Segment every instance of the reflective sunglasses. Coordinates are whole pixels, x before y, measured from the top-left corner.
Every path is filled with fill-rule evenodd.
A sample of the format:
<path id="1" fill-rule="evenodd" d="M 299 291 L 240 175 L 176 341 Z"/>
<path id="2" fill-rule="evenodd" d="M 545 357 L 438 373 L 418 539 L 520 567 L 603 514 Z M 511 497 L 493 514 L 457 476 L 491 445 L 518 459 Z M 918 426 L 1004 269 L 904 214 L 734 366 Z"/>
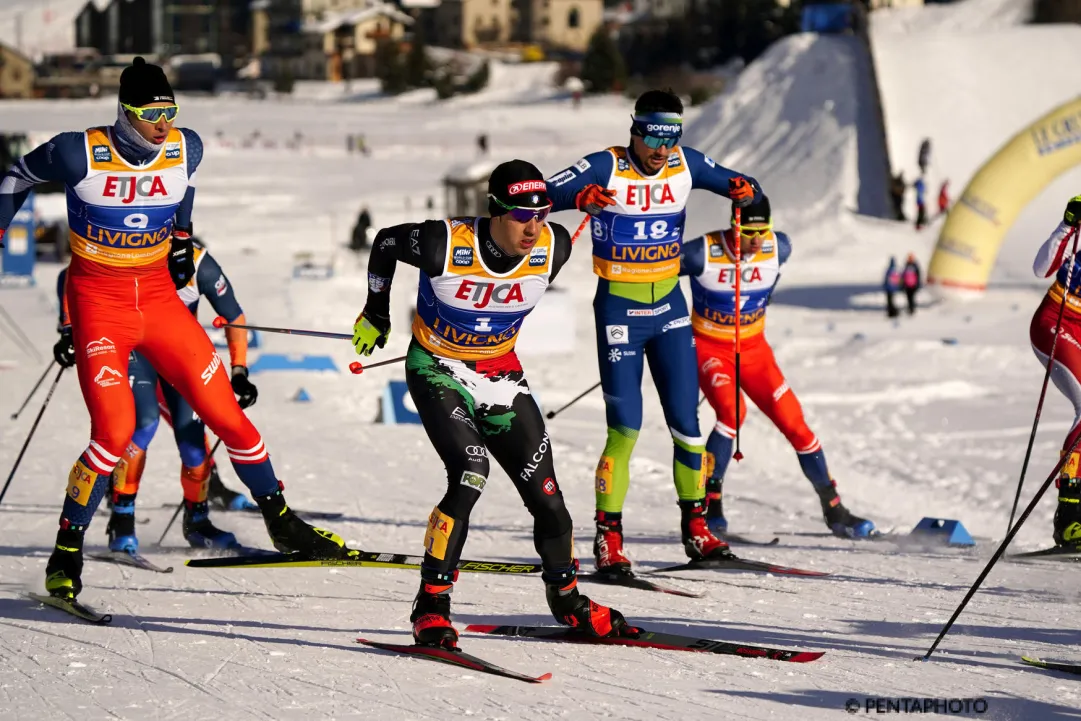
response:
<path id="1" fill-rule="evenodd" d="M 552 207 L 551 203 L 545 206 L 539 208 L 529 207 L 511 206 L 504 203 L 493 195 L 489 194 L 488 197 L 492 199 L 497 205 L 506 210 L 511 217 L 516 221 L 525 224 L 535 219 L 539 223 L 544 222 L 548 216 Z"/>
<path id="2" fill-rule="evenodd" d="M 663 138 L 645 135 L 641 136 L 644 143 L 649 149 L 657 149 L 663 147 L 671 149 L 679 143 L 680 137 L 670 138 Z"/>
<path id="3" fill-rule="evenodd" d="M 741 227 L 740 232 L 741 238 L 752 239 L 759 237 L 764 237 L 771 232 L 771 228 L 769 227 L 758 229 L 746 229 Z"/>
<path id="4" fill-rule="evenodd" d="M 157 123 L 164 116 L 167 122 L 173 122 L 176 118 L 180 108 L 176 105 L 161 107 L 135 107 L 121 103 L 122 107 L 134 114 L 139 120 L 150 123 Z"/>

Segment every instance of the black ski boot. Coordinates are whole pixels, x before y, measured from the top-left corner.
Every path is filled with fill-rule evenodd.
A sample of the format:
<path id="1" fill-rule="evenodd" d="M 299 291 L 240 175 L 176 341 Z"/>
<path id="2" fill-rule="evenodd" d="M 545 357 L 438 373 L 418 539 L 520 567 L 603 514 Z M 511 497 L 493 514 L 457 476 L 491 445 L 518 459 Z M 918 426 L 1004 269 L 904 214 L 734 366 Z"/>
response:
<path id="1" fill-rule="evenodd" d="M 550 609 L 555 619 L 560 623 L 580 630 L 595 636 L 618 636 L 623 628 L 627 626 L 626 621 L 621 613 L 617 610 L 598 604 L 579 592 L 576 578 L 572 578 L 568 584 L 563 586 L 557 583 L 545 583 L 546 598 Z"/>
<path id="2" fill-rule="evenodd" d="M 452 650 L 457 649 L 458 633 L 451 623 L 450 612 L 452 585 L 431 584 L 422 580 L 420 588 L 414 601 L 410 620 L 413 625 L 413 636 L 416 644 L 427 646 L 440 647 Z"/>
<path id="3" fill-rule="evenodd" d="M 56 544 L 47 564 L 45 587 L 47 592 L 52 596 L 70 601 L 75 599 L 82 589 L 81 576 L 83 561 L 82 551 L 85 531 L 84 527 L 78 528 L 60 529 L 57 534 Z"/>
<path id="4" fill-rule="evenodd" d="M 718 478 L 708 478 L 706 485 L 706 522 L 709 529 L 715 536 L 722 537 L 727 532 L 728 524 L 723 512 L 723 480 Z"/>
<path id="5" fill-rule="evenodd" d="M 349 558 L 350 551 L 339 536 L 328 530 L 312 527 L 299 518 L 287 505 L 282 492 L 282 485 L 279 480 L 279 489 L 270 495 L 256 497 L 256 501 L 261 511 L 269 534 L 275 548 L 284 553 L 297 552 L 307 558 L 316 559 L 330 559 Z"/>
<path id="6" fill-rule="evenodd" d="M 824 518 L 827 526 L 835 536 L 845 538 L 869 538 L 877 533 L 875 525 L 872 521 L 855 516 L 842 503 L 834 482 L 824 488 L 815 487 L 820 499 Z"/>
<path id="7" fill-rule="evenodd" d="M 253 510 L 259 507 L 245 495 L 232 490 L 225 486 L 221 479 L 216 465 L 212 462 L 210 470 L 207 500 L 215 509 L 227 511 Z"/>
<path id="8" fill-rule="evenodd" d="M 185 538 L 193 548 L 231 549 L 239 546 L 235 534 L 216 528 L 209 518 L 209 507 L 206 501 L 197 503 L 185 501 L 182 527 L 182 531 Z"/>
<path id="9" fill-rule="evenodd" d="M 1053 537 L 1056 546 L 1070 548 L 1081 551 L 1081 478 L 1072 478 L 1061 475 L 1056 484 L 1058 488 L 1058 504 L 1054 517 L 1054 528 Z"/>

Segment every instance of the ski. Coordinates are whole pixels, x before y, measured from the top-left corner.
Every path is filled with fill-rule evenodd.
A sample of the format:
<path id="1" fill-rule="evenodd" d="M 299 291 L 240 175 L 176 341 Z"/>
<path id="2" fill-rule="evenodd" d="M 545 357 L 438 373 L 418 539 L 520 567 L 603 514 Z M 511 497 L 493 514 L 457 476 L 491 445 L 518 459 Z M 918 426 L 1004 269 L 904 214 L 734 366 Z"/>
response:
<path id="1" fill-rule="evenodd" d="M 822 577 L 829 576 L 829 573 L 781 566 L 763 562 L 732 557 L 721 559 L 707 559 L 654 569 L 644 572 L 648 574 L 661 574 L 687 570 L 721 570 L 754 571 L 778 575 L 786 575 L 810 577 Z"/>
<path id="2" fill-rule="evenodd" d="M 1060 662 L 1045 661 L 1039 658 L 1033 657 L 1022 656 L 1021 661 L 1029 665 L 1049 670 L 1054 670 L 1077 675 L 1081 675 L 1081 664 Z"/>
<path id="3" fill-rule="evenodd" d="M 259 568 L 279 567 L 292 568 L 317 567 L 365 567 L 411 569 L 419 569 L 424 557 L 401 554 L 355 551 L 353 557 L 336 559 L 310 559 L 298 553 L 274 553 L 253 557 L 191 559 L 186 562 L 187 566 L 199 568 L 232 568 L 236 567 Z M 515 563 L 462 560 L 456 565 L 459 571 L 469 572 L 509 574 L 515 575 L 539 573 L 543 570 L 541 564 Z"/>
<path id="4" fill-rule="evenodd" d="M 94 624 L 109 624 L 112 620 L 112 615 L 99 613 L 75 600 L 67 600 L 49 595 L 38 594 L 32 592 L 27 594 L 29 598 Z"/>
<path id="5" fill-rule="evenodd" d="M 1039 559 L 1056 560 L 1081 561 L 1081 549 L 1061 546 L 1057 546 L 1038 550 L 1008 555 L 1007 559 Z"/>
<path id="6" fill-rule="evenodd" d="M 814 652 L 779 649 L 649 631 L 641 628 L 625 629 L 626 634 L 616 637 L 596 637 L 580 631 L 563 627 L 500 626 L 471 624 L 464 629 L 469 632 L 516 637 L 535 638 L 552 641 L 565 641 L 594 644 L 630 646 L 669 650 L 688 651 L 741 656 L 801 663 L 813 661 L 823 656 L 825 652 Z"/>
<path id="7" fill-rule="evenodd" d="M 305 520 L 327 521 L 341 519 L 345 513 L 337 512 L 329 512 L 302 510 L 293 509 L 297 516 Z M 230 513 L 236 512 L 236 513 L 256 515 L 261 517 L 261 511 L 257 507 L 245 507 L 238 509 L 226 509 L 215 506 L 213 510 Z M 175 510 L 178 504 L 174 503 L 163 503 L 160 508 L 164 509 Z"/>
<path id="8" fill-rule="evenodd" d="M 775 537 L 767 541 L 753 539 L 739 534 L 727 533 L 721 533 L 716 536 L 729 544 L 759 546 L 772 546 L 777 545 L 781 542 L 779 537 Z"/>
<path id="9" fill-rule="evenodd" d="M 533 677 L 503 668 L 484 660 L 458 650 L 453 651 L 439 647 L 415 645 L 390 644 L 371 641 L 359 637 L 356 642 L 378 649 L 391 652 L 400 653 L 441 662 L 472 670 L 491 674 L 530 683 L 540 683 L 551 679 L 552 673 L 546 673 L 538 677 Z"/>
<path id="10" fill-rule="evenodd" d="M 93 559 L 136 568 L 159 573 L 173 573 L 173 567 L 162 568 L 147 559 L 138 553 L 123 551 L 108 551 L 102 552 L 87 553 L 87 556 Z"/>
<path id="11" fill-rule="evenodd" d="M 629 569 L 624 572 L 605 572 L 601 571 L 590 573 L 581 574 L 577 575 L 578 580 L 585 582 L 592 582 L 663 593 L 684 597 L 695 598 L 704 597 L 704 593 L 689 592 L 655 583 L 637 576 Z"/>

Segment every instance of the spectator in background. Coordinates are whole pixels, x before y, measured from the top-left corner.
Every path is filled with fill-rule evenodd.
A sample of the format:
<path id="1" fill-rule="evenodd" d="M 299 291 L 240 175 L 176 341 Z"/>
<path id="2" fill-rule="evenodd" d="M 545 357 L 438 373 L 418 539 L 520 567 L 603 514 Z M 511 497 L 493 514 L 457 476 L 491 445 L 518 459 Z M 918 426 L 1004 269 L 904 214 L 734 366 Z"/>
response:
<path id="1" fill-rule="evenodd" d="M 894 294 L 901 288 L 901 275 L 898 270 L 895 257 L 891 256 L 887 270 L 885 275 L 883 287 L 886 294 L 887 308 L 887 314 L 889 318 L 893 318 L 897 317 L 899 313 L 894 300 Z"/>
<path id="2" fill-rule="evenodd" d="M 914 188 L 916 193 L 917 215 L 915 224 L 916 230 L 920 230 L 927 224 L 926 201 L 925 193 L 926 189 L 926 183 L 922 175 L 914 182 Z"/>
<path id="3" fill-rule="evenodd" d="M 920 145 L 918 157 L 918 164 L 922 175 L 925 175 L 930 162 L 931 146 L 931 140 L 925 138 Z"/>
<path id="4" fill-rule="evenodd" d="M 907 301 L 907 311 L 909 315 L 913 315 L 916 307 L 915 297 L 918 290 L 922 287 L 921 270 L 914 254 L 910 253 L 907 258 L 905 267 L 902 273 L 902 282 Z"/>
<path id="5" fill-rule="evenodd" d="M 486 155 L 488 152 L 488 136 L 485 134 L 479 134 L 476 140 L 478 149 L 481 155 Z"/>
<path id="6" fill-rule="evenodd" d="M 948 184 L 949 180 L 944 180 L 940 187 L 940 191 L 938 197 L 938 206 L 939 216 L 943 215 L 948 211 L 950 198 L 949 199 Z"/>
<path id="7" fill-rule="evenodd" d="M 368 246 L 368 236 L 372 223 L 369 211 L 366 207 L 363 207 L 359 215 L 356 223 L 353 229 L 349 248 L 354 251 L 360 251 Z"/>
<path id="8" fill-rule="evenodd" d="M 890 194 L 894 209 L 895 219 L 902 222 L 906 220 L 904 209 L 904 196 L 906 188 L 903 172 L 900 172 L 891 179 L 890 190 Z"/>

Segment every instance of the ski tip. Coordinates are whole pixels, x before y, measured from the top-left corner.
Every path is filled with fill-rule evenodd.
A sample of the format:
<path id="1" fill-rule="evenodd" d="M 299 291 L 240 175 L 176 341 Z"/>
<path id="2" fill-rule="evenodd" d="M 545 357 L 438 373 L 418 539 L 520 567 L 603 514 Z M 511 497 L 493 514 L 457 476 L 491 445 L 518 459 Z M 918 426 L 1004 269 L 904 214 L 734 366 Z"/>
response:
<path id="1" fill-rule="evenodd" d="M 826 652 L 798 652 L 791 657 L 788 661 L 799 663 L 811 662 L 817 660 L 823 656 Z"/>
<path id="2" fill-rule="evenodd" d="M 534 682 L 545 682 L 551 680 L 553 676 L 552 672 L 548 672 L 536 678 Z"/>
<path id="3" fill-rule="evenodd" d="M 471 624 L 466 626 L 465 630 L 466 632 L 483 633 L 490 633 L 496 629 L 497 625 Z"/>

